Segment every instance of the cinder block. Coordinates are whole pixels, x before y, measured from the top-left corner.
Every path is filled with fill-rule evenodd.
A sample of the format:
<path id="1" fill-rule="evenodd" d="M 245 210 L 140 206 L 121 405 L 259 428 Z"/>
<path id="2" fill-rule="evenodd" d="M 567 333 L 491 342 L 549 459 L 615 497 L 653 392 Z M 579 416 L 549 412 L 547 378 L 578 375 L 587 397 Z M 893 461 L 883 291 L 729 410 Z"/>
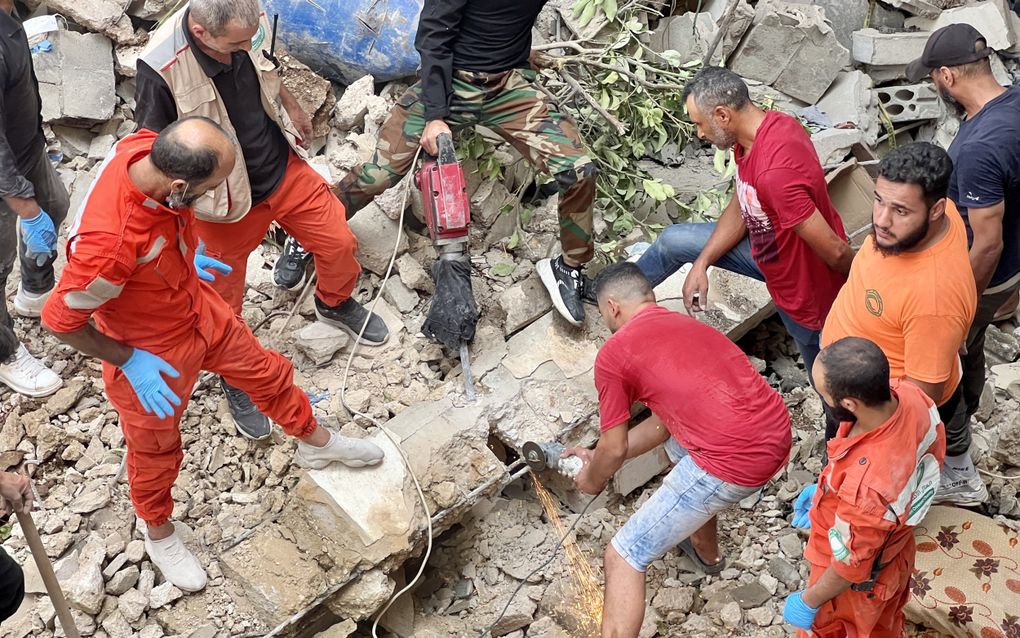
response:
<path id="1" fill-rule="evenodd" d="M 840 44 L 820 7 L 772 0 L 763 0 L 758 5 L 752 26 L 731 58 L 730 68 L 743 77 L 761 81 L 794 98 L 809 103 L 815 103 L 824 93 L 838 73 L 848 62 L 848 50 Z"/>
<path id="2" fill-rule="evenodd" d="M 882 33 L 875 29 L 868 28 L 853 32 L 853 41 L 852 54 L 854 60 L 863 64 L 888 66 L 905 65 L 921 56 L 925 45 L 930 34 L 926 32 L 910 32 Z"/>
<path id="3" fill-rule="evenodd" d="M 938 118 L 941 112 L 942 107 L 932 86 L 928 84 L 883 87 L 873 90 L 878 102 L 882 106 L 893 122 L 913 121 Z"/>
<path id="4" fill-rule="evenodd" d="M 874 144 L 881 130 L 877 114 L 874 95 L 872 91 L 873 84 L 871 76 L 858 70 L 847 72 L 841 72 L 825 94 L 816 104 L 819 109 L 829 116 L 834 126 L 848 122 L 853 123 L 864 135 L 864 139 L 870 144 Z"/>
<path id="5" fill-rule="evenodd" d="M 662 445 L 661 445 L 642 455 L 626 461 L 613 478 L 613 488 L 619 495 L 624 496 L 643 486 L 672 465 Z"/>
<path id="6" fill-rule="evenodd" d="M 43 120 L 48 123 L 54 122 L 80 124 L 90 124 L 109 120 L 113 115 L 116 104 L 115 81 L 112 44 L 106 37 L 96 34 L 84 34 L 62 30 L 49 36 L 53 46 L 52 51 L 33 54 L 33 63 L 40 86 Z"/>

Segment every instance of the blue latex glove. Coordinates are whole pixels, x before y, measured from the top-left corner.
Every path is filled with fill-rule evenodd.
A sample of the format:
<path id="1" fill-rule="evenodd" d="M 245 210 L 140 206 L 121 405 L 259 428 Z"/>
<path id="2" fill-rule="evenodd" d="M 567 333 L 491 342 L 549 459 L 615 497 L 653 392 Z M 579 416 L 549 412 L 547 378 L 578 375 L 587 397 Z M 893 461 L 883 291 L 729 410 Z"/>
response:
<path id="1" fill-rule="evenodd" d="M 229 275 L 232 271 L 232 267 L 216 259 L 209 257 L 205 254 L 205 247 L 204 243 L 200 243 L 194 258 L 194 263 L 196 271 L 200 279 L 212 283 L 215 279 L 215 274 L 209 270 L 216 271 L 223 275 Z"/>
<path id="2" fill-rule="evenodd" d="M 786 600 L 783 611 L 784 620 L 789 624 L 805 631 L 810 631 L 819 609 L 809 607 L 802 599 L 803 591 L 798 591 L 789 595 Z"/>
<path id="3" fill-rule="evenodd" d="M 811 525 L 809 513 L 817 488 L 817 484 L 812 484 L 804 487 L 794 504 L 794 516 L 792 520 L 792 526 L 796 528 L 810 529 Z"/>
<path id="4" fill-rule="evenodd" d="M 26 246 L 26 258 L 35 260 L 38 266 L 42 266 L 56 251 L 57 234 L 52 220 L 44 210 L 31 219 L 19 218 L 22 238 Z"/>
<path id="5" fill-rule="evenodd" d="M 180 374 L 163 359 L 146 351 L 135 348 L 131 356 L 121 367 L 146 412 L 153 414 L 162 419 L 172 416 L 174 412 L 172 405 L 177 406 L 181 405 L 181 400 L 171 389 L 162 377 L 163 373 L 172 378 L 177 378 Z"/>

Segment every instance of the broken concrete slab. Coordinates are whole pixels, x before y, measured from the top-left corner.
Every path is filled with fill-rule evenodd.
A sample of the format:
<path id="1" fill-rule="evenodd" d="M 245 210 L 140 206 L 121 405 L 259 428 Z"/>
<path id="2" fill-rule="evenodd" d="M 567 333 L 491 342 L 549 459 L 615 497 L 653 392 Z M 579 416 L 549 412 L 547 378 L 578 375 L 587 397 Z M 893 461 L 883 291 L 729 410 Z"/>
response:
<path id="1" fill-rule="evenodd" d="M 47 0 L 46 5 L 51 12 L 62 15 L 71 21 L 94 33 L 102 34 L 120 43 L 131 41 L 135 39 L 134 32 L 130 19 L 124 13 L 131 0 Z"/>
<path id="2" fill-rule="evenodd" d="M 407 252 L 409 244 L 406 233 L 401 232 L 398 223 L 390 218 L 374 203 L 370 203 L 349 220 L 349 226 L 358 240 L 357 260 L 363 267 L 379 275 L 385 275 L 394 247 L 394 240 L 399 236 L 398 257 Z"/>
<path id="3" fill-rule="evenodd" d="M 34 69 L 39 82 L 43 120 L 47 123 L 59 122 L 77 124 L 91 124 L 109 120 L 113 115 L 116 104 L 115 83 L 112 42 L 104 36 L 94 33 L 82 34 L 63 30 L 49 35 L 53 46 L 52 51 L 33 53 Z"/>
<path id="4" fill-rule="evenodd" d="M 551 299 L 545 292 L 542 282 L 537 275 L 533 275 L 510 286 L 499 297 L 499 304 L 506 314 L 506 320 L 504 324 L 504 334 L 509 336 L 532 323 L 543 315 L 549 312 L 552 307 Z"/>
<path id="5" fill-rule="evenodd" d="M 874 94 L 872 90 L 873 84 L 871 77 L 859 70 L 839 73 L 827 91 L 817 103 L 817 107 L 829 116 L 834 126 L 850 122 L 862 131 L 865 141 L 869 144 L 874 144 L 881 132 L 881 128 Z"/>
<path id="6" fill-rule="evenodd" d="M 972 26 L 985 37 L 988 46 L 997 51 L 1014 50 L 1018 42 L 1017 28 L 1020 28 L 1020 19 L 1010 8 L 1005 0 L 986 0 L 984 1 L 944 10 L 932 24 L 931 29 L 933 31 L 952 24 L 964 23 Z"/>
<path id="7" fill-rule="evenodd" d="M 921 84 L 880 87 L 873 90 L 877 101 L 888 115 L 892 122 L 899 122 L 936 119 L 941 115 L 943 107 L 932 85 L 928 83 Z"/>
<path id="8" fill-rule="evenodd" d="M 732 70 L 742 76 L 764 82 L 790 96 L 813 104 L 824 94 L 840 70 L 849 63 L 848 51 L 836 38 L 831 26 L 826 22 L 823 10 L 818 7 L 773 0 L 766 0 L 758 4 L 753 24 L 741 44 L 733 54 L 730 64 Z"/>
<path id="9" fill-rule="evenodd" d="M 612 482 L 614 491 L 622 496 L 626 496 L 635 490 L 643 486 L 667 469 L 672 465 L 663 445 L 659 446 L 637 457 L 627 460 L 613 477 Z"/>
<path id="10" fill-rule="evenodd" d="M 852 57 L 855 61 L 863 64 L 885 66 L 903 66 L 920 57 L 930 34 L 926 32 L 906 32 L 884 33 L 872 28 L 867 28 L 853 33 Z"/>
<path id="11" fill-rule="evenodd" d="M 553 361 L 568 379 L 590 373 L 593 367 L 599 344 L 596 338 L 567 324 L 557 313 L 550 312 L 511 338 L 507 344 L 509 353 L 502 363 L 518 380 L 531 377 L 539 366 L 548 361 Z"/>
<path id="12" fill-rule="evenodd" d="M 889 4 L 901 10 L 914 15 L 933 18 L 937 17 L 942 10 L 943 0 L 884 0 Z"/>
<path id="13" fill-rule="evenodd" d="M 853 146 L 864 141 L 864 133 L 856 128 L 834 128 L 820 130 L 810 136 L 822 167 L 829 167 L 841 164 L 850 153 Z"/>
<path id="14" fill-rule="evenodd" d="M 658 27 L 649 34 L 649 48 L 660 53 L 671 50 L 679 53 L 679 59 L 685 62 L 699 60 L 703 58 L 718 31 L 717 19 L 710 12 L 686 13 L 665 18 L 660 21 Z M 726 34 L 713 56 L 712 64 L 721 64 L 735 49 L 753 21 L 754 11 L 745 0 L 741 0 L 738 5 Z"/>

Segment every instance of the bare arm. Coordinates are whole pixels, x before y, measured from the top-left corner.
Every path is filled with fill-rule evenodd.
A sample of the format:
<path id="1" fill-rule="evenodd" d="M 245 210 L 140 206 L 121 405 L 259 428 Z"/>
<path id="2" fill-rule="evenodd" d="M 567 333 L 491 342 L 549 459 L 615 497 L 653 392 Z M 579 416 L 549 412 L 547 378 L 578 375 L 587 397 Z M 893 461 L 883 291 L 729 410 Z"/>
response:
<path id="1" fill-rule="evenodd" d="M 684 303 L 688 312 L 705 311 L 708 291 L 708 282 L 707 269 L 740 242 L 747 235 L 747 228 L 741 215 L 736 193 L 722 213 L 712 234 L 698 257 L 692 265 L 683 286 Z"/>
<path id="2" fill-rule="evenodd" d="M 793 227 L 793 229 L 831 269 L 844 275 L 848 275 L 854 254 L 850 245 L 835 233 L 817 209 L 813 214 L 803 221 Z"/>
<path id="3" fill-rule="evenodd" d="M 621 424 L 602 433 L 594 451 L 584 450 L 567 450 L 566 454 L 574 453 L 585 461 L 585 465 L 575 478 L 575 483 L 580 490 L 591 495 L 598 494 L 623 464 L 628 457 L 628 429 L 626 424 Z"/>
<path id="4" fill-rule="evenodd" d="M 653 414 L 628 431 L 628 442 L 627 459 L 635 458 L 655 448 L 669 439 L 670 434 L 663 424 L 660 418 Z"/>
<path id="5" fill-rule="evenodd" d="M 101 359 L 113 365 L 120 367 L 131 357 L 133 349 L 105 335 L 97 330 L 90 324 L 86 324 L 85 326 L 76 331 L 63 333 L 50 331 L 60 340 L 86 355 Z"/>
<path id="6" fill-rule="evenodd" d="M 805 590 L 802 596 L 803 602 L 809 606 L 815 609 L 839 595 L 851 587 L 852 583 L 840 576 L 831 565 L 830 565 L 816 583 Z"/>
<path id="7" fill-rule="evenodd" d="M 1000 258 L 1003 248 L 1002 226 L 1005 208 L 1004 201 L 988 208 L 969 208 L 968 217 L 973 234 L 973 242 L 969 254 L 979 297 L 988 286 Z"/>
<path id="8" fill-rule="evenodd" d="M 937 405 L 941 402 L 945 388 L 945 382 L 937 383 L 924 382 L 907 376 L 904 380 L 909 382 L 920 388 Z"/>

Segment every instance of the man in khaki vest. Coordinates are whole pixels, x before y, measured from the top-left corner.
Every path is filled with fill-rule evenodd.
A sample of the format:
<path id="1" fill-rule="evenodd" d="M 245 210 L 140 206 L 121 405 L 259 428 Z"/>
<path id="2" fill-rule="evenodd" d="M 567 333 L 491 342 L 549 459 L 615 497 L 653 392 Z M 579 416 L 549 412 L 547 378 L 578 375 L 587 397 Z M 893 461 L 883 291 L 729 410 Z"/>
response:
<path id="1" fill-rule="evenodd" d="M 358 242 L 347 225 L 344 207 L 321 176 L 306 163 L 303 146 L 311 135 L 311 121 L 280 81 L 278 65 L 270 56 L 271 29 L 257 0 L 193 0 L 155 29 L 137 64 L 136 117 L 139 127 L 158 132 L 181 116 L 207 116 L 235 136 L 240 159 L 224 184 L 196 199 L 197 230 L 208 254 L 232 267 L 232 274 L 209 282 L 239 315 L 243 301 L 247 260 L 274 220 L 314 254 L 317 273 L 315 304 L 317 318 L 357 336 L 364 326 L 361 343 L 380 346 L 389 336 L 384 322 L 350 297 L 361 270 L 355 256 Z M 245 393 L 220 379 L 238 431 L 249 438 L 264 439 L 271 435 L 271 424 Z"/>

